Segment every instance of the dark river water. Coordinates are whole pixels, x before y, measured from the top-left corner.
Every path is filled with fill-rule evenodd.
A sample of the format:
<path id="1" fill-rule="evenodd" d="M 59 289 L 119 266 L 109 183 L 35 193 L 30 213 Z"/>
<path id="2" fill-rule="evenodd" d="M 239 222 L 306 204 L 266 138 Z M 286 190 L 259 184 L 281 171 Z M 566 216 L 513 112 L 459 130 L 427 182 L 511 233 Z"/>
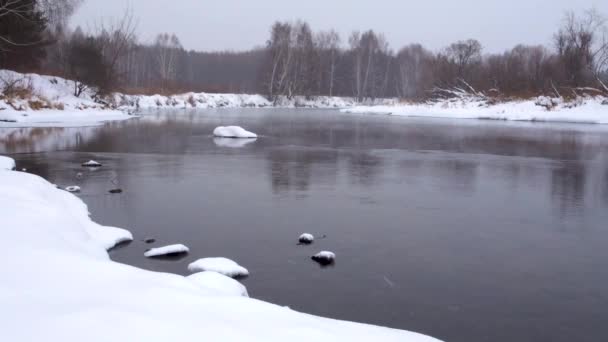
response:
<path id="1" fill-rule="evenodd" d="M 0 153 L 13 156 L 20 166 L 61 186 L 78 185 L 94 219 L 102 224 L 129 228 L 137 240 L 110 252 L 114 260 L 153 270 L 187 275 L 187 264 L 200 257 L 230 257 L 249 269 L 251 276 L 243 281 L 251 296 L 317 315 L 412 330 L 454 342 L 608 342 L 608 126 L 533 124 L 464 120 L 459 121 L 347 115 L 331 110 L 229 110 L 149 113 L 141 119 L 86 128 L 0 129 Z M 158 240 L 153 246 L 182 243 L 191 247 L 191 254 L 181 260 L 151 260 L 144 257 L 147 236 Z M 238 124 L 261 135 L 257 141 L 215 140 L 210 134 L 217 125 Z M 338 256 L 334 267 L 321 268 L 309 258 L 320 250 L 334 251 Z M 82 180 L 75 179 L 81 163 L 93 158 L 105 165 L 99 171 L 86 171 Z M 297 237 L 304 232 L 327 236 L 310 246 L 297 246 Z M 120 196 L 106 193 L 117 186 L 125 190 Z"/>

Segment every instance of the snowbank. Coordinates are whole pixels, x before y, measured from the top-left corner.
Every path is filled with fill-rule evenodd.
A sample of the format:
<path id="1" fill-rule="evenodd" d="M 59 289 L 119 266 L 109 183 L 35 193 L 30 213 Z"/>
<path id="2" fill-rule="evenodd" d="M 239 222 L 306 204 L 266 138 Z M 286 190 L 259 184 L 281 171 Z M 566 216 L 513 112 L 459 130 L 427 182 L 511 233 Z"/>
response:
<path id="1" fill-rule="evenodd" d="M 257 134 L 248 131 L 238 126 L 221 126 L 216 128 L 215 128 L 213 133 L 215 137 L 228 138 L 238 138 L 247 139 L 258 138 Z"/>
<path id="2" fill-rule="evenodd" d="M 100 226 L 90 221 L 85 203 L 70 193 L 57 189 L 41 178 L 30 174 L 12 171 L 0 171 L 0 216 L 3 220 L 2 235 L 6 243 L 0 250 L 0 265 L 4 275 L 0 284 L 0 329 L 4 341 L 73 341 L 104 342 L 111 341 L 184 342 L 205 340 L 216 341 L 386 341 L 431 342 L 435 339 L 410 332 L 333 320 L 302 314 L 282 307 L 243 297 L 219 296 L 216 292 L 182 276 L 151 272 L 112 262 L 105 250 L 122 241 L 132 238 L 125 230 Z"/>
<path id="3" fill-rule="evenodd" d="M 230 277 L 243 277 L 249 275 L 249 271 L 235 262 L 229 259 L 219 257 L 221 258 L 206 258 L 200 259 L 192 263 L 188 266 L 188 270 L 192 272 L 198 272 L 205 271 L 216 272 L 224 275 Z"/>
<path id="4" fill-rule="evenodd" d="M 600 97 L 586 97 L 574 102 L 566 102 L 558 101 L 552 104 L 553 108 L 549 110 L 543 105 L 546 98 L 539 98 L 535 100 L 514 101 L 489 105 L 480 101 L 443 101 L 435 103 L 411 104 L 401 104 L 389 106 L 360 106 L 341 110 L 345 113 L 372 114 L 384 114 L 400 116 L 463 119 L 484 119 L 518 121 L 531 121 L 577 123 L 602 124 L 608 123 L 608 105 L 602 104 L 607 99 Z"/>
<path id="5" fill-rule="evenodd" d="M 203 288 L 214 291 L 219 295 L 249 297 L 246 287 L 234 279 L 216 272 L 200 272 L 189 276 L 187 278 Z"/>
<path id="6" fill-rule="evenodd" d="M 153 248 L 145 252 L 144 256 L 149 258 L 163 256 L 175 255 L 180 254 L 184 254 L 189 252 L 189 248 L 184 245 L 180 244 L 176 244 L 174 245 L 166 246 L 157 248 Z"/>
<path id="7" fill-rule="evenodd" d="M 126 120 L 134 117 L 122 111 L 110 108 L 106 105 L 94 102 L 91 92 L 85 92 L 79 97 L 73 96 L 74 82 L 58 77 L 33 74 L 22 74 L 6 70 L 0 70 L 0 90 L 3 90 L 5 84 L 13 84 L 13 88 L 18 89 L 21 95 L 0 99 L 0 127 L 24 127 L 87 126 L 98 125 L 106 121 Z"/>
<path id="8" fill-rule="evenodd" d="M 12 170 L 16 168 L 16 166 L 15 161 L 11 158 L 0 156 L 0 170 Z"/>

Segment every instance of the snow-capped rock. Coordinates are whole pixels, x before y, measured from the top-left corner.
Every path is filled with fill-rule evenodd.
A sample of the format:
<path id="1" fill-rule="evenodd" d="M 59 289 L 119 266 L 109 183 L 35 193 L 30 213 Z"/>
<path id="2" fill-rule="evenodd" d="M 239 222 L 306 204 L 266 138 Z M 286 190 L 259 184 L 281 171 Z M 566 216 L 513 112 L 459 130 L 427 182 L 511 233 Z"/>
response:
<path id="1" fill-rule="evenodd" d="M 302 234 L 299 238 L 299 243 L 304 244 L 312 244 L 314 241 L 314 237 L 312 234 L 306 233 L 304 234 Z"/>
<path id="2" fill-rule="evenodd" d="M 69 192 L 76 193 L 81 191 L 81 188 L 78 186 L 69 186 L 64 189 Z"/>
<path id="3" fill-rule="evenodd" d="M 216 128 L 213 133 L 216 137 L 228 138 L 236 138 L 249 139 L 258 138 L 257 134 L 248 131 L 239 126 L 220 126 Z"/>
<path id="4" fill-rule="evenodd" d="M 89 160 L 88 162 L 82 163 L 82 165 L 83 167 L 96 168 L 102 167 L 102 164 L 98 162 L 93 160 Z"/>
<path id="5" fill-rule="evenodd" d="M 249 275 L 249 271 L 235 262 L 229 259 L 219 257 L 221 258 L 206 258 L 200 259 L 192 263 L 188 267 L 189 272 L 196 272 L 207 271 L 216 272 L 232 278 L 239 277 L 244 277 Z"/>
<path id="6" fill-rule="evenodd" d="M 255 138 L 247 139 L 243 139 L 225 138 L 215 137 L 214 140 L 215 145 L 219 147 L 236 148 L 242 148 L 258 140 Z"/>
<path id="7" fill-rule="evenodd" d="M 187 277 L 187 278 L 203 288 L 217 292 L 218 295 L 232 296 L 249 297 L 246 287 L 235 279 L 216 272 L 207 271 L 193 274 Z"/>
<path id="8" fill-rule="evenodd" d="M 312 259 L 322 265 L 329 265 L 334 263 L 335 259 L 335 253 L 327 251 L 322 251 L 311 257 Z"/>
<path id="9" fill-rule="evenodd" d="M 182 244 L 177 244 L 156 248 L 150 249 L 144 253 L 144 256 L 150 258 L 155 257 L 168 256 L 172 256 L 176 255 L 185 254 L 189 252 L 189 248 Z"/>

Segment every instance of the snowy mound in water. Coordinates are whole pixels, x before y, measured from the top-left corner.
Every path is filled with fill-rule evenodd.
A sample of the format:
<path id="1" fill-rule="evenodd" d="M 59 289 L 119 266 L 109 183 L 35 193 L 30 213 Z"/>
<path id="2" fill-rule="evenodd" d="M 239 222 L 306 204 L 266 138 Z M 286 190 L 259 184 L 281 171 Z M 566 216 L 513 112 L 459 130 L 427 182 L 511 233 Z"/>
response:
<path id="1" fill-rule="evenodd" d="M 14 160 L 13 159 L 8 157 L 0 156 L 0 170 L 12 170 L 16 168 L 16 164 Z"/>
<path id="2" fill-rule="evenodd" d="M 334 263 L 336 255 L 332 252 L 327 251 L 323 251 L 311 257 L 313 260 L 323 265 L 328 265 Z"/>
<path id="3" fill-rule="evenodd" d="M 236 280 L 216 272 L 200 272 L 189 276 L 187 278 L 203 288 L 215 291 L 219 295 L 249 297 L 246 287 Z"/>
<path id="4" fill-rule="evenodd" d="M 153 257 L 168 256 L 184 254 L 189 252 L 189 248 L 181 244 L 174 244 L 176 245 L 171 245 L 157 248 L 153 248 L 145 252 L 144 256 L 149 258 Z"/>
<path id="5" fill-rule="evenodd" d="M 66 191 L 74 193 L 82 191 L 80 190 L 82 189 L 78 186 L 69 186 L 65 188 Z"/>
<path id="6" fill-rule="evenodd" d="M 225 138 L 215 137 L 214 140 L 215 145 L 219 147 L 234 148 L 242 148 L 258 140 L 255 138 L 247 139 L 243 139 Z"/>
<path id="7" fill-rule="evenodd" d="M 304 234 L 302 234 L 299 238 L 299 242 L 303 244 L 310 244 L 314 242 L 314 237 L 312 234 L 306 233 Z"/>
<path id="8" fill-rule="evenodd" d="M 219 273 L 229 277 L 241 277 L 248 276 L 249 274 L 248 270 L 229 259 L 225 258 L 203 258 L 205 259 L 200 259 L 192 263 L 188 266 L 188 270 L 192 272 L 210 271 Z"/>
<path id="9" fill-rule="evenodd" d="M 169 341 L 192 342 L 204 340 L 215 341 L 368 341 L 438 342 L 433 338 L 405 331 L 328 319 L 300 313 L 280 306 L 249 298 L 217 295 L 216 291 L 205 288 L 182 276 L 148 271 L 111 261 L 106 250 L 118 242 L 132 238 L 126 230 L 99 226 L 90 220 L 86 205 L 76 196 L 56 188 L 40 177 L 22 172 L 0 171 L 0 216 L 2 220 L 2 237 L 7 242 L 0 250 L 0 267 L 6 276 L 2 277 L 1 290 L 0 330 L 3 341 L 82 341 L 93 342 L 126 341 L 163 342 Z"/>
<path id="10" fill-rule="evenodd" d="M 257 134 L 248 131 L 239 126 L 220 126 L 215 129 L 213 133 L 215 137 L 230 138 L 243 138 L 247 139 L 258 138 Z"/>
<path id="11" fill-rule="evenodd" d="M 96 161 L 92 160 L 89 161 L 82 164 L 83 167 L 89 167 L 94 168 L 103 166 L 102 165 L 102 164 Z"/>

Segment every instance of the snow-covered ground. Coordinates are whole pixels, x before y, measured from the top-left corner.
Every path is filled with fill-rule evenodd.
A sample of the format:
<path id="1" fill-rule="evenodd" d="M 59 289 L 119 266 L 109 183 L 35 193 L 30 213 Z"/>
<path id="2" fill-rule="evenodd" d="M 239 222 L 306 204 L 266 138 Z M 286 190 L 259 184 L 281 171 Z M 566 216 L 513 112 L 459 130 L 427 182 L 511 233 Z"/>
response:
<path id="1" fill-rule="evenodd" d="M 15 167 L 15 161 L 11 158 L 0 156 L 0 171 L 7 170 L 13 170 Z"/>
<path id="2" fill-rule="evenodd" d="M 95 102 L 91 96 L 91 92 L 85 92 L 79 97 L 74 96 L 74 82 L 62 78 L 50 76 L 43 76 L 36 74 L 22 74 L 6 70 L 0 70 L 0 90 L 3 91 L 7 84 L 11 85 L 15 92 L 19 94 L 10 97 L 0 96 L 0 127 L 17 127 L 88 126 L 97 125 L 107 121 L 127 120 L 126 119 L 134 118 L 125 111 L 114 109 Z"/>
<path id="3" fill-rule="evenodd" d="M 313 341 L 384 341 L 427 342 L 438 341 L 426 336 L 405 331 L 327 319 L 299 313 L 283 307 L 240 296 L 219 295 L 217 289 L 218 279 L 210 280 L 202 276 L 189 279 L 183 276 L 147 271 L 111 261 L 106 250 L 120 242 L 132 239 L 131 234 L 123 229 L 99 226 L 90 220 L 86 205 L 74 195 L 56 188 L 42 178 L 23 172 L 0 170 L 0 200 L 1 234 L 5 243 L 0 250 L 0 304 L 0 332 L 4 341 L 86 341 L 90 342 L 129 341 L 163 342 L 168 341 Z"/>
<path id="4" fill-rule="evenodd" d="M 483 119 L 517 121 L 557 122 L 603 124 L 608 124 L 608 99 L 601 97 L 585 97 L 572 102 L 554 101 L 552 110 L 546 109 L 548 98 L 542 97 L 534 100 L 512 101 L 488 105 L 484 102 L 474 101 L 447 100 L 434 103 L 410 104 L 398 104 L 387 106 L 358 106 L 341 110 L 345 113 L 370 114 L 382 114 L 413 117 L 427 117 L 461 119 Z"/>

